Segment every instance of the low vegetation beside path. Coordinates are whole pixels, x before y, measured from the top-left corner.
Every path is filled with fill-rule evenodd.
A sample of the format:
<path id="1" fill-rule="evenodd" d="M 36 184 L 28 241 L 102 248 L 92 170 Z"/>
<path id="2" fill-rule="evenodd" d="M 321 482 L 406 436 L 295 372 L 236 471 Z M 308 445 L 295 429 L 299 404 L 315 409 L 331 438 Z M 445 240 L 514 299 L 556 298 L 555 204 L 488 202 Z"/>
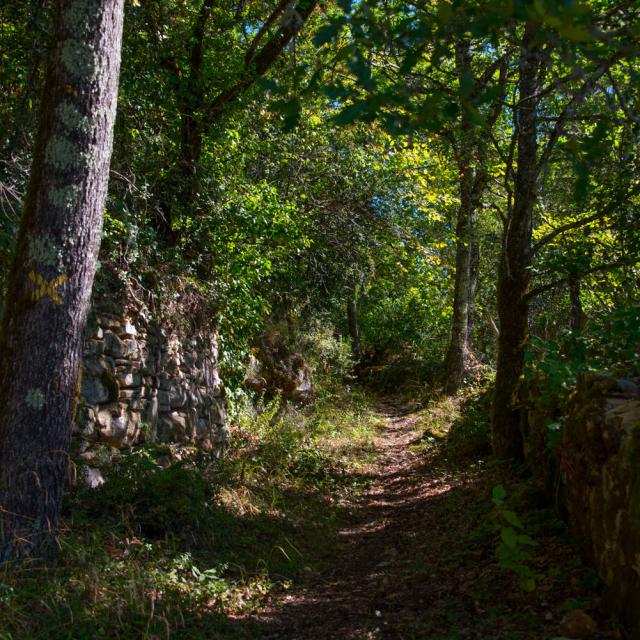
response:
<path id="1" fill-rule="evenodd" d="M 527 486 L 489 460 L 486 396 L 478 390 L 456 398 L 409 402 L 373 397 L 361 391 L 342 389 L 323 395 L 311 409 L 283 409 L 277 399 L 237 415 L 229 455 L 221 462 L 189 448 L 153 446 L 119 452 L 104 485 L 94 490 L 77 487 L 67 499 L 59 563 L 55 568 L 25 567 L 17 574 L 4 574 L 0 602 L 0 638 L 94 639 L 119 638 L 338 638 L 541 638 L 540 632 L 559 635 L 562 618 L 575 609 L 599 621 L 603 639 L 617 637 L 599 611 L 597 578 L 583 565 L 560 520 L 548 508 L 540 508 Z M 504 554 L 507 527 L 519 537 L 510 556 Z M 341 616 L 335 600 L 343 601 L 349 613 Z M 344 541 L 359 528 L 352 549 Z M 380 536 L 360 533 L 381 528 Z"/>

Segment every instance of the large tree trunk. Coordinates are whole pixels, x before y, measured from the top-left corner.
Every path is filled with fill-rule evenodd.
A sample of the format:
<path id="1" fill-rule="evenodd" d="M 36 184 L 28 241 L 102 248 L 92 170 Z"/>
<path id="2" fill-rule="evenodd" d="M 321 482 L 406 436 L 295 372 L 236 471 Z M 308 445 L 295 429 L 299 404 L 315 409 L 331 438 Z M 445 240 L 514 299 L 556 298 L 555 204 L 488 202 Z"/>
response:
<path id="1" fill-rule="evenodd" d="M 500 458 L 519 458 L 523 455 L 517 395 L 524 364 L 524 353 L 527 341 L 529 308 L 528 297 L 532 258 L 532 216 L 537 194 L 537 112 L 541 53 L 538 45 L 534 43 L 535 29 L 533 23 L 527 23 L 521 47 L 519 97 L 516 117 L 518 126 L 517 139 L 518 160 L 514 188 L 514 203 L 505 224 L 497 287 L 497 302 L 500 330 L 498 341 L 498 356 L 492 412 L 492 429 L 494 454 Z"/>
<path id="2" fill-rule="evenodd" d="M 40 123 L 20 231 L 8 288 L 0 337 L 0 563 L 29 558 L 52 560 L 56 549 L 56 529 L 64 490 L 73 412 L 78 393 L 78 370 L 84 328 L 99 248 L 116 109 L 124 0 L 59 0 L 56 6 L 55 35 L 40 113 Z"/>

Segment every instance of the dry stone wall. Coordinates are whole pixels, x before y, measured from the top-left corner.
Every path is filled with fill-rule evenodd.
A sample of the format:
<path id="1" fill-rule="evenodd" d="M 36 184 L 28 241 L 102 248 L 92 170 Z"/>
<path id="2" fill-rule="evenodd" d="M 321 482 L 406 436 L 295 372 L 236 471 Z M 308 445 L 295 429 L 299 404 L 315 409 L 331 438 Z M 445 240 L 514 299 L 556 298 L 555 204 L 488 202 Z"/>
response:
<path id="1" fill-rule="evenodd" d="M 619 613 L 628 624 L 632 639 L 640 638 L 640 378 L 623 379 L 611 376 L 583 377 L 566 405 L 559 410 L 541 406 L 529 407 L 526 420 L 529 437 L 528 457 L 532 467 L 543 470 L 546 482 L 555 475 L 554 494 L 560 495 L 569 524 L 606 585 L 612 608 Z M 559 416 L 563 417 L 562 439 L 552 455 L 543 453 L 544 441 L 539 435 L 549 422 L 557 420 Z"/>
<path id="2" fill-rule="evenodd" d="M 218 370 L 218 341 L 216 331 L 211 329 L 169 330 L 156 320 L 150 320 L 144 315 L 92 312 L 86 333 L 79 403 L 75 428 L 85 451 L 97 442 L 118 448 L 143 442 L 168 442 L 189 443 L 222 454 L 227 437 L 226 416 L 223 387 Z"/>

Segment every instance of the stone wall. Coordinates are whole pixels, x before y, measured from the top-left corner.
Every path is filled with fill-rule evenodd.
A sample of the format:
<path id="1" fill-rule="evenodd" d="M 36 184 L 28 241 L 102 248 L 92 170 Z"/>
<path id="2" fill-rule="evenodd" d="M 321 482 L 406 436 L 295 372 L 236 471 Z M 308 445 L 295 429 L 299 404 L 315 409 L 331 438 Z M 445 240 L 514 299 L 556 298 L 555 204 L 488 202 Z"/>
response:
<path id="1" fill-rule="evenodd" d="M 80 397 L 75 428 L 85 450 L 96 442 L 118 448 L 143 442 L 176 442 L 193 444 L 220 454 L 224 448 L 227 433 L 224 394 L 218 371 L 218 345 L 216 331 L 207 327 L 200 329 L 169 329 L 143 314 L 107 313 L 93 311 L 89 319 L 85 343 Z"/>
<path id="2" fill-rule="evenodd" d="M 562 411 L 564 418 L 561 441 L 549 458 L 543 466 L 548 472 L 554 468 L 557 480 L 554 493 L 560 496 L 569 524 L 606 586 L 612 608 L 623 617 L 630 629 L 632 638 L 640 638 L 640 380 L 601 376 L 584 378 L 579 383 Z M 540 468 L 543 457 L 539 444 L 535 447 L 535 436 L 548 421 L 557 419 L 558 410 L 539 407 L 528 410 L 527 420 L 530 437 L 529 460 Z"/>

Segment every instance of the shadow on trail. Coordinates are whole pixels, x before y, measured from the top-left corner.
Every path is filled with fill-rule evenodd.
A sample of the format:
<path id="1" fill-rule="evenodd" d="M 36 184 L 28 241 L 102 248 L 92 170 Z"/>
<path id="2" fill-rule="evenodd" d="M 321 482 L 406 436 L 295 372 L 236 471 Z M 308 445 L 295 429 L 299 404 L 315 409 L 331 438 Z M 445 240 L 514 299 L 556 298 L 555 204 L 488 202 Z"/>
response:
<path id="1" fill-rule="evenodd" d="M 422 438 L 420 414 L 402 415 L 387 406 L 387 427 L 378 442 L 380 456 L 371 487 L 348 508 L 348 524 L 340 531 L 332 556 L 322 574 L 310 574 L 296 587 L 269 599 L 263 611 L 236 621 L 238 632 L 248 637 L 275 640 L 381 639 L 388 640 L 536 639 L 557 636 L 557 625 L 565 605 L 585 596 L 585 587 L 577 585 L 582 571 L 574 550 L 556 536 L 543 541 L 545 556 L 539 559 L 542 571 L 549 562 L 553 569 L 534 595 L 523 592 L 516 578 L 500 569 L 494 557 L 496 538 L 489 522 L 491 488 L 496 481 L 493 472 L 483 459 L 471 460 L 465 468 L 452 466 L 450 447 L 435 446 L 427 451 L 412 446 Z"/>

